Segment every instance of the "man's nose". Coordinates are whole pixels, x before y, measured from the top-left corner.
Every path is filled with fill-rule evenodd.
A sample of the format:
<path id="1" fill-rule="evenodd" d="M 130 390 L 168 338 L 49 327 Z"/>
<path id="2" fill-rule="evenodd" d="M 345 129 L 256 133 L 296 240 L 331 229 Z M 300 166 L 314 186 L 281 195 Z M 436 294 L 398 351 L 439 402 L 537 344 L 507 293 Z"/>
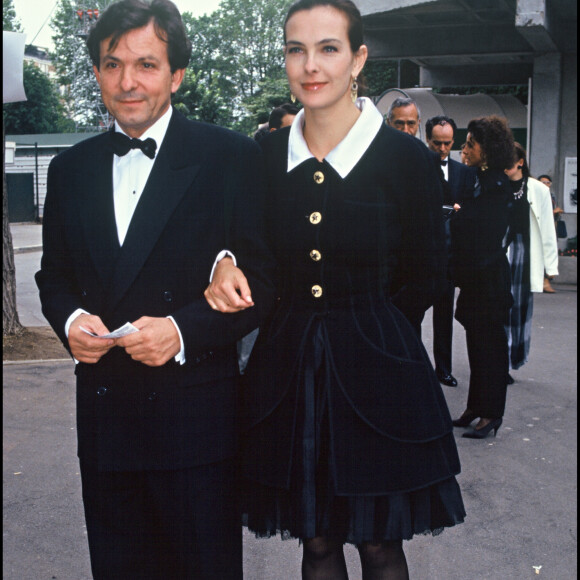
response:
<path id="1" fill-rule="evenodd" d="M 135 88 L 136 84 L 134 73 L 128 68 L 124 68 L 121 75 L 121 80 L 120 82 L 121 88 L 124 92 L 128 92 Z"/>

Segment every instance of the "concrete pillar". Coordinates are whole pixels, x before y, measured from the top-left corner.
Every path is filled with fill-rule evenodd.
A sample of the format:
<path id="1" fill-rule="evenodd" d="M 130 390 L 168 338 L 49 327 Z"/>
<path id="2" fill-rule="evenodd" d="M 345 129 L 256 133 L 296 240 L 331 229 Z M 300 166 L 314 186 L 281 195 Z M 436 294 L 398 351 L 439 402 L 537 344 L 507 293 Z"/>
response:
<path id="1" fill-rule="evenodd" d="M 561 53 L 549 53 L 534 57 L 534 63 L 532 83 L 531 110 L 529 132 L 531 129 L 530 150 L 527 155 L 532 175 L 549 174 L 555 179 L 558 171 L 559 132 L 561 112 L 562 74 Z"/>

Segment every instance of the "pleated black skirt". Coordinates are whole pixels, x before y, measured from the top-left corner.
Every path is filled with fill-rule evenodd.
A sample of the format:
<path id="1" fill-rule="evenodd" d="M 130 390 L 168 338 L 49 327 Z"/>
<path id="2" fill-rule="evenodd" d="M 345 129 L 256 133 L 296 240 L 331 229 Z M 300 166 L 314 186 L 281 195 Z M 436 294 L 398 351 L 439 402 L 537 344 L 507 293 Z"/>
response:
<path id="1" fill-rule="evenodd" d="M 244 525 L 259 537 L 269 537 L 280 534 L 283 539 L 296 538 L 301 540 L 322 536 L 357 545 L 366 542 L 376 543 L 382 541 L 410 539 L 416 534 L 439 534 L 443 529 L 464 522 L 465 510 L 457 481 L 454 476 L 413 491 L 380 495 L 337 495 L 332 475 L 333 471 L 330 437 L 328 394 L 328 382 L 325 375 L 323 333 L 320 328 L 311 334 L 313 341 L 310 360 L 306 362 L 298 388 L 295 425 L 296 433 L 289 489 L 270 487 L 249 479 L 242 479 L 242 509 Z M 248 440 L 245 445 L 253 444 Z"/>

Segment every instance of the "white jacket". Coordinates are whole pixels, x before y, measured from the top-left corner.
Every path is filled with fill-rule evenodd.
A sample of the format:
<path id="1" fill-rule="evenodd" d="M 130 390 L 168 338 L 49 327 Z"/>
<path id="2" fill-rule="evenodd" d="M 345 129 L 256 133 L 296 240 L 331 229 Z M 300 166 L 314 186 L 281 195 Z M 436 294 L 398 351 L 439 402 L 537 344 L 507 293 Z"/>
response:
<path id="1" fill-rule="evenodd" d="M 527 195 L 530 208 L 530 283 L 532 292 L 543 292 L 544 269 L 549 276 L 558 276 L 558 251 L 556 233 L 554 223 L 554 217 L 550 191 L 548 187 L 536 179 L 529 177 L 527 183 Z"/>

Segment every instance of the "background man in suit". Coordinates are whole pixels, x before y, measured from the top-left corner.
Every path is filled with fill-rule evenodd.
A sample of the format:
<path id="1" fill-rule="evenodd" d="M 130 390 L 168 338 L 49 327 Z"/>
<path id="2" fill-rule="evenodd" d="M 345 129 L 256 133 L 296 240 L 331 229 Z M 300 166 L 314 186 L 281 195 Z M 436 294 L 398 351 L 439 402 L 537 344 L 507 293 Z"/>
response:
<path id="1" fill-rule="evenodd" d="M 444 177 L 448 184 L 444 191 L 444 205 L 453 206 L 457 204 L 461 204 L 462 200 L 472 192 L 475 184 L 475 170 L 449 158 L 454 141 L 455 132 L 457 128 L 455 122 L 449 117 L 441 115 L 428 119 L 425 126 L 428 146 L 431 150 L 439 155 Z M 441 383 L 450 386 L 457 386 L 457 382 L 452 373 L 452 347 L 453 313 L 455 290 L 453 283 L 448 280 L 447 289 L 433 305 L 433 335 L 435 368 L 437 376 Z"/>
<path id="2" fill-rule="evenodd" d="M 419 129 L 419 125 L 421 116 L 419 108 L 414 99 L 399 97 L 392 102 L 387 113 L 386 118 L 387 124 L 392 127 L 415 137 Z"/>
<path id="3" fill-rule="evenodd" d="M 241 531 L 238 515 L 236 475 L 238 375 L 236 341 L 258 326 L 272 304 L 271 259 L 263 240 L 261 217 L 265 189 L 260 149 L 253 141 L 225 129 L 188 121 L 171 108 L 171 96 L 181 83 L 192 50 L 179 13 L 170 0 L 121 0 L 106 8 L 87 41 L 104 104 L 115 119 L 115 130 L 85 141 L 56 157 L 50 165 L 43 231 L 44 254 L 37 278 L 44 315 L 76 361 L 78 449 L 92 569 L 95 578 L 184 579 L 242 578 Z M 212 310 L 203 296 L 216 255 L 227 247 L 242 261 L 254 296 L 243 296 L 253 307 L 230 318 Z M 138 331 L 121 338 L 101 337 L 130 321 Z"/>

